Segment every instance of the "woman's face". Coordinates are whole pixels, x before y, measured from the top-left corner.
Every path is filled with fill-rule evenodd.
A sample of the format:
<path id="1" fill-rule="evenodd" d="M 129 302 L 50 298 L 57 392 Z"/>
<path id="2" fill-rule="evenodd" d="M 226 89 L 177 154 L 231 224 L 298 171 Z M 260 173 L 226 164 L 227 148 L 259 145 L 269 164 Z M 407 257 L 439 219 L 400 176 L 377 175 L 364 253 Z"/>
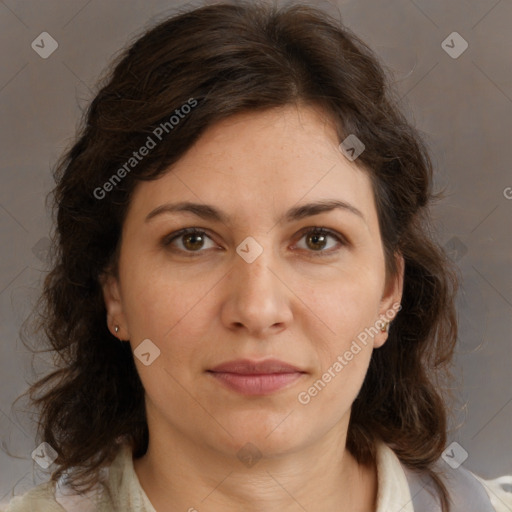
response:
<path id="1" fill-rule="evenodd" d="M 314 444 L 328 434 L 345 435 L 352 404 L 363 382 L 372 351 L 386 342 L 387 332 L 381 332 L 379 319 L 391 319 L 402 296 L 403 260 L 399 259 L 400 275 L 386 284 L 385 263 L 376 210 L 369 177 L 339 151 L 335 128 L 312 107 L 287 107 L 258 113 L 239 114 L 212 126 L 167 174 L 155 181 L 141 182 L 136 189 L 123 227 L 118 280 L 112 278 L 103 286 L 110 326 L 120 325 L 119 338 L 130 340 L 141 381 L 144 385 L 151 440 L 178 439 L 231 456 L 250 442 L 265 454 L 293 452 Z M 292 366 L 253 367 L 242 364 L 211 371 L 223 363 L 244 360 L 259 362 L 275 359 Z M 336 202 L 346 207 L 324 208 L 308 205 Z M 177 234 L 184 228 L 193 228 L 201 233 Z M 199 206 L 175 209 L 181 203 L 193 203 Z M 315 227 L 325 227 L 325 234 L 313 232 Z"/>

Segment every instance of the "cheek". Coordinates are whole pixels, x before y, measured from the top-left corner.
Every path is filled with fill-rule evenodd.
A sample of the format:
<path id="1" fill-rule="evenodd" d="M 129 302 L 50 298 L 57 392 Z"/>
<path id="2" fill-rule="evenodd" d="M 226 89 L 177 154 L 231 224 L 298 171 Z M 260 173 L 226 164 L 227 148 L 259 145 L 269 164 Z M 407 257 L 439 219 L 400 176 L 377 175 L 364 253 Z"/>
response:
<path id="1" fill-rule="evenodd" d="M 368 303 L 344 299 L 339 297 L 339 307 L 330 309 L 329 326 L 335 333 L 329 331 L 328 336 L 312 336 L 316 361 L 314 365 L 315 370 L 312 374 L 308 383 L 299 391 L 303 394 L 297 396 L 298 403 L 311 406 L 311 410 L 318 410 L 318 414 L 327 415 L 334 422 L 351 407 L 362 385 L 367 372 L 373 348 L 372 336 L 364 330 L 373 325 L 374 319 Z M 323 313 L 325 317 L 327 309 L 323 308 Z"/>
<path id="2" fill-rule="evenodd" d="M 130 335 L 131 344 L 134 350 L 144 339 L 150 339 L 160 350 L 160 363 L 174 372 L 184 373 L 194 370 L 201 360 L 197 353 L 202 353 L 203 359 L 211 344 L 208 335 L 216 309 L 212 299 L 215 295 L 215 284 L 220 284 L 218 277 L 200 276 L 186 279 L 177 272 L 147 264 L 137 267 L 132 265 L 124 277 L 126 285 L 123 291 L 123 306 Z"/>
<path id="3" fill-rule="evenodd" d="M 380 302 L 381 278 L 375 273 L 369 273 L 362 269 L 358 272 L 341 272 L 336 276 L 331 276 L 330 280 L 323 283 L 312 283 L 308 286 L 304 286 L 297 291 L 297 296 L 305 298 L 304 302 L 311 312 L 313 317 L 319 320 L 323 330 L 331 337 L 338 339 L 345 339 L 347 335 L 354 335 L 375 321 Z"/>
<path id="4" fill-rule="evenodd" d="M 303 385 L 297 392 L 295 399 L 304 415 L 305 421 L 317 424 L 317 428 L 331 427 L 337 424 L 349 411 L 361 388 L 366 376 L 371 355 L 371 347 L 362 345 L 356 348 L 349 342 L 338 341 L 338 343 L 333 343 L 330 352 L 321 362 L 318 373 L 312 374 L 310 380 Z"/>
<path id="5" fill-rule="evenodd" d="M 343 409 L 350 406 L 358 392 L 366 374 L 373 347 L 373 338 L 377 331 L 371 329 L 377 319 L 380 300 L 378 275 L 363 272 L 358 275 L 346 275 L 323 286 L 316 286 L 307 301 L 308 309 L 304 310 L 309 319 L 303 326 L 306 336 L 310 341 L 310 348 L 313 348 L 315 361 L 313 365 L 316 371 L 310 383 L 314 388 L 304 390 L 312 400 L 325 404 L 331 400 Z M 316 392 L 323 397 L 318 399 L 314 398 Z"/>
<path id="6" fill-rule="evenodd" d="M 130 330 L 140 336 L 162 338 L 193 309 L 194 304 L 198 302 L 198 295 L 205 294 L 206 290 L 201 290 L 206 286 L 196 279 L 192 284 L 189 280 L 185 281 L 180 275 L 179 269 L 173 269 L 169 266 L 161 265 L 155 258 L 133 251 L 128 257 L 129 249 L 128 248 L 124 266 L 120 267 L 121 279 L 123 286 L 123 307 Z"/>

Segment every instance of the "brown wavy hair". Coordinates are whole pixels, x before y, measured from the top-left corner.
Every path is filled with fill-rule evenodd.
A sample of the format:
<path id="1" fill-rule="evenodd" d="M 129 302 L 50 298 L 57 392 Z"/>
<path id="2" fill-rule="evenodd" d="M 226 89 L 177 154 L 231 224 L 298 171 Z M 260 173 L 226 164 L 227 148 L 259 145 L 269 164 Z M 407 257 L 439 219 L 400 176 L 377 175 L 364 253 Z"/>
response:
<path id="1" fill-rule="evenodd" d="M 75 142 L 54 167 L 56 186 L 51 195 L 55 224 L 51 265 L 34 317 L 44 348 L 54 354 L 55 369 L 31 385 L 27 393 L 38 414 L 38 437 L 52 446 L 58 453 L 51 479 L 55 481 L 67 471 L 71 484 L 93 485 L 99 466 L 114 459 L 121 441 L 131 444 L 136 458 L 147 451 L 148 437 L 143 388 L 128 343 L 121 343 L 108 331 L 100 278 L 110 267 L 115 274 L 122 223 L 133 191 L 139 181 L 159 178 L 185 153 L 209 126 L 234 114 L 290 105 L 313 105 L 322 109 L 334 121 L 340 142 L 353 133 L 367 146 L 357 161 L 371 179 L 386 258 L 387 276 L 397 275 L 394 255 L 402 254 L 406 263 L 401 311 L 392 323 L 386 344 L 373 352 L 366 378 L 353 405 L 346 446 L 361 464 L 375 460 L 377 439 L 386 442 L 407 467 L 428 473 L 435 480 L 443 512 L 449 512 L 449 497 L 444 483 L 432 466 L 446 446 L 450 367 L 457 337 L 455 297 L 458 286 L 458 273 L 435 237 L 428 207 L 442 195 L 433 193 L 433 167 L 426 144 L 419 131 L 408 122 L 386 70 L 369 47 L 339 21 L 325 11 L 302 4 L 273 5 L 236 1 L 201 7 L 173 15 L 146 31 L 117 56 L 99 83 L 98 91 L 84 115 Z M 94 191 L 103 186 L 162 123 L 192 98 L 198 103 L 105 197 L 98 199 Z"/>

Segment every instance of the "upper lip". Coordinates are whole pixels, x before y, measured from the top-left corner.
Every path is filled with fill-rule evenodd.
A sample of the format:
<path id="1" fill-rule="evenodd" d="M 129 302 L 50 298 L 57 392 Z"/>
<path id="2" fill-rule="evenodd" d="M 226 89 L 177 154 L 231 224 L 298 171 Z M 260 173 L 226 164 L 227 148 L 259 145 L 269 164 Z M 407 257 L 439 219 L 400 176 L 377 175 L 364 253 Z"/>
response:
<path id="1" fill-rule="evenodd" d="M 275 359 L 270 359 L 258 362 L 253 360 L 245 359 L 240 359 L 219 364 L 208 371 L 212 372 L 223 373 L 246 374 L 250 375 L 259 374 L 293 373 L 304 373 L 301 369 L 288 363 Z"/>

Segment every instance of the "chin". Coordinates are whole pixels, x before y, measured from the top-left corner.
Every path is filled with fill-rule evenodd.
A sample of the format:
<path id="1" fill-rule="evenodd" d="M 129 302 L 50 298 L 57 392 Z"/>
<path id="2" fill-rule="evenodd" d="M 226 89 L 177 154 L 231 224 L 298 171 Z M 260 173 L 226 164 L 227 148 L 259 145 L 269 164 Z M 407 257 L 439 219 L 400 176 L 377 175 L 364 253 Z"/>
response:
<path id="1" fill-rule="evenodd" d="M 237 421 L 220 422 L 233 437 L 223 435 L 223 440 L 228 443 L 229 449 L 237 452 L 244 449 L 247 444 L 253 445 L 266 456 L 277 456 L 294 450 L 300 445 L 307 443 L 312 436 L 305 427 L 304 422 L 298 424 L 291 418 L 295 413 L 289 414 L 294 409 L 290 407 L 288 411 L 280 413 L 268 413 L 260 412 L 253 414 L 244 414 L 243 422 L 239 417 Z"/>

